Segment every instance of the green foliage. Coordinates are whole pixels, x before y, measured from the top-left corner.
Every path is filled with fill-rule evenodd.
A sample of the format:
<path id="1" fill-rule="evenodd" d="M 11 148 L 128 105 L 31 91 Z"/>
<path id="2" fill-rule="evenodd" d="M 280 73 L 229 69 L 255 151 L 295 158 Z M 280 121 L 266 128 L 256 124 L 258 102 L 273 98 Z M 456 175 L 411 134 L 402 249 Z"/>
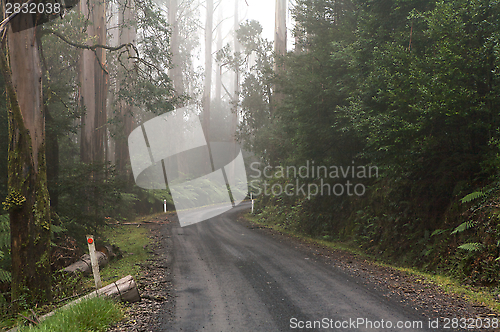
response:
<path id="1" fill-rule="evenodd" d="M 108 283 L 129 275 L 137 276 L 139 278 L 138 274 L 140 270 L 140 264 L 144 263 L 148 258 L 148 251 L 147 247 L 150 242 L 148 237 L 149 233 L 148 229 L 144 227 L 138 227 L 134 225 L 116 225 L 118 226 L 108 227 L 103 230 L 103 237 L 110 243 L 112 243 L 120 248 L 124 255 L 121 259 L 114 261 L 104 268 L 102 269 L 101 274 L 104 283 Z M 93 286 L 93 280 L 88 279 L 87 280 Z"/>
<path id="2" fill-rule="evenodd" d="M 483 192 L 479 191 L 468 194 L 460 200 L 463 203 L 467 203 L 477 199 L 481 197 L 484 197 L 485 195 Z"/>
<path id="3" fill-rule="evenodd" d="M 500 6 L 487 0 L 469 1 L 464 0 L 446 1 L 421 0 L 357 1 L 345 3 L 329 0 L 298 0 L 292 12 L 297 23 L 294 32 L 297 43 L 294 50 L 284 58 L 284 72 L 254 71 L 247 75 L 240 98 L 240 104 L 244 112 L 240 133 L 258 158 L 270 165 L 303 165 L 307 159 L 319 165 L 348 165 L 352 162 L 378 166 L 382 178 L 366 183 L 368 189 L 365 197 L 318 197 L 302 203 L 299 198 L 259 197 L 258 212 L 267 223 L 287 225 L 286 216 L 292 219 L 288 226 L 309 234 L 332 237 L 346 236 L 367 250 L 389 259 L 434 270 L 442 268 L 462 278 L 469 277 L 473 283 L 496 284 L 499 267 L 493 263 L 498 254 L 497 241 L 500 237 L 498 205 L 498 175 L 500 171 L 500 114 L 499 38 Z M 248 23 L 241 28 L 242 40 L 253 49 L 262 49 L 258 37 L 259 25 Z M 286 96 L 278 103 L 273 103 L 277 91 Z M 300 202 L 300 213 L 292 215 L 289 211 Z M 467 210 L 459 202 L 475 204 Z M 266 86 L 271 86 L 272 94 L 266 95 Z M 474 189 L 494 182 L 480 191 Z"/>
<path id="4" fill-rule="evenodd" d="M 0 201 L 4 200 L 8 193 L 7 186 L 7 176 L 8 148 L 9 136 L 7 115 L 8 115 L 6 103 L 7 101 L 3 75 L 0 75 L 0 176 Z"/>
<path id="5" fill-rule="evenodd" d="M 86 331 L 102 332 L 106 331 L 109 325 L 120 320 L 123 316 L 122 309 L 115 303 L 108 299 L 97 297 L 96 298 L 84 300 L 68 308 L 62 309 L 52 316 L 48 318 L 37 326 L 21 328 L 19 332 L 26 332 L 30 331 L 37 332 L 51 332 L 55 331 L 64 332 L 88 332 Z"/>
<path id="6" fill-rule="evenodd" d="M 76 232 L 81 231 L 95 231 L 97 227 L 103 224 L 106 217 L 119 205 L 120 199 L 120 180 L 114 176 L 113 169 L 106 165 L 74 163 L 70 169 L 64 169 L 61 175 L 60 186 L 58 187 L 60 204 L 58 212 L 62 220 L 66 222 L 67 228 Z M 101 181 L 106 177 L 106 173 L 109 178 L 105 181 Z M 74 229 L 77 222 L 79 229 Z"/>
<path id="7" fill-rule="evenodd" d="M 244 74 L 238 103 L 242 110 L 241 122 L 237 136 L 244 143 L 244 147 L 257 153 L 265 158 L 274 157 L 274 152 L 279 148 L 268 138 L 275 129 L 273 125 L 275 121 L 272 115 L 272 102 L 273 70 L 274 60 L 272 52 L 272 43 L 261 37 L 262 27 L 257 21 L 247 21 L 242 23 L 236 33 L 237 37 L 243 48 L 243 52 L 233 53 L 229 44 L 217 53 L 216 59 L 218 63 L 234 69 L 239 68 L 240 72 Z M 252 54 L 254 60 L 248 70 L 246 66 L 250 64 L 249 60 Z"/>
<path id="8" fill-rule="evenodd" d="M 462 249 L 468 251 L 481 251 L 479 250 L 483 249 L 483 245 L 480 243 L 475 242 L 473 243 L 467 243 L 459 246 L 458 249 Z"/>
<path id="9" fill-rule="evenodd" d="M 114 99 L 115 104 L 122 103 L 136 107 L 135 113 L 139 113 L 141 117 L 148 113 L 159 115 L 172 110 L 176 104 L 181 103 L 185 100 L 185 96 L 174 96 L 172 81 L 168 76 L 168 71 L 171 60 L 171 55 L 169 51 L 169 28 L 163 10 L 152 0 L 141 0 L 134 3 L 135 19 L 129 22 L 124 22 L 125 26 L 134 26 L 137 30 L 138 35 L 136 47 L 140 54 L 131 54 L 127 52 L 114 52 L 109 54 L 111 65 L 112 74 L 119 83 L 119 90 Z M 120 120 L 120 116 L 111 118 L 111 122 Z M 112 135 L 121 135 L 115 129 Z"/>
<path id="10" fill-rule="evenodd" d="M 54 301 L 60 300 L 72 297 L 77 296 L 88 290 L 84 286 L 81 276 L 73 275 L 60 270 L 53 273 L 52 276 L 52 294 Z"/>
<path id="11" fill-rule="evenodd" d="M 447 232 L 449 230 L 438 229 L 434 231 L 433 231 L 431 235 L 431 237 L 439 235 Z"/>
<path id="12" fill-rule="evenodd" d="M 475 225 L 476 227 L 477 222 L 473 220 L 469 220 L 465 222 L 464 222 L 454 229 L 451 234 L 454 234 L 464 232 L 464 231 L 473 228 Z"/>
<path id="13" fill-rule="evenodd" d="M 0 283 L 7 283 L 11 281 L 10 266 L 10 224 L 9 220 L 8 215 L 0 215 Z"/>
<path id="14" fill-rule="evenodd" d="M 0 272 L 0 283 L 7 283 L 11 282 L 11 273 L 8 271 L 1 269 Z M 0 259 L 4 260 L 4 253 L 0 251 Z"/>
<path id="15" fill-rule="evenodd" d="M 40 32 L 43 45 L 42 61 L 45 76 L 44 93 L 47 114 L 47 154 L 52 153 L 47 166 L 51 203 L 63 222 L 63 226 L 73 235 L 93 229 L 102 224 L 107 217 L 132 218 L 137 211 L 150 213 L 150 207 L 157 203 L 156 199 L 144 192 L 130 187 L 129 179 L 123 174 L 118 175 L 112 166 L 104 164 L 85 165 L 80 163 L 79 128 L 82 109 L 78 99 L 79 91 L 78 61 L 81 51 L 61 39 L 51 32 L 56 31 L 67 39 L 79 44 L 92 43 L 85 32 L 90 23 L 77 11 L 73 11 L 60 20 L 56 20 L 44 25 Z M 124 117 L 119 111 L 119 105 L 127 105 L 139 122 L 151 114 L 159 114 L 171 110 L 174 104 L 184 100 L 182 96 L 172 97 L 173 88 L 170 79 L 167 75 L 170 63 L 169 42 L 169 28 L 164 14 L 158 5 L 150 0 L 142 0 L 135 3 L 133 21 L 120 23 L 119 29 L 133 26 L 137 31 L 135 50 L 123 48 L 118 51 L 107 51 L 106 60 L 111 92 L 115 91 L 111 97 L 109 111 Z M 121 125 L 122 119 L 115 115 L 108 117 L 107 129 L 115 140 L 125 139 Z M 146 195 L 145 203 L 141 202 Z"/>

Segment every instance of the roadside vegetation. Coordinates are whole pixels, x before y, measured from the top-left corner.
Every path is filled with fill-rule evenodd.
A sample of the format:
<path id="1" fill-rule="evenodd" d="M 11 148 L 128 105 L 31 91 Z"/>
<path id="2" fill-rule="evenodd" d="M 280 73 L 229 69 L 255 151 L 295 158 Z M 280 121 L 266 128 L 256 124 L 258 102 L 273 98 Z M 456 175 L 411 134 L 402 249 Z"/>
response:
<path id="1" fill-rule="evenodd" d="M 22 332 L 86 332 L 90 331 L 97 332 L 104 332 L 110 324 L 120 320 L 123 316 L 122 308 L 111 300 L 97 297 L 92 299 L 84 300 L 68 308 L 62 309 L 36 326 L 22 328 L 17 331 Z"/>
<path id="2" fill-rule="evenodd" d="M 500 104 L 500 5 L 495 1 L 484 0 L 418 1 L 355 1 L 339 3 L 331 0 L 299 0 L 291 13 L 297 22 L 294 32 L 296 48 L 278 59 L 286 70 L 281 72 L 268 71 L 273 65 L 261 60 L 244 79 L 241 103 L 244 113 L 240 136 L 252 152 L 261 172 L 251 189 L 258 196 L 255 208 L 260 222 L 317 239 L 344 243 L 382 261 L 438 275 L 446 275 L 465 285 L 485 287 L 494 295 L 498 294 L 500 285 L 500 117 L 498 111 Z M 242 44 L 259 43 L 265 48 L 258 29 L 246 29 L 254 37 L 242 39 Z M 285 96 L 277 103 L 268 94 L 269 87 L 277 89 Z M 282 175 L 288 167 L 307 170 L 300 175 Z M 365 176 L 361 169 L 375 167 L 379 170 L 373 177 Z M 327 173 L 312 173 L 312 164 L 327 168 Z M 321 194 L 323 187 L 330 192 Z"/>
<path id="3" fill-rule="evenodd" d="M 113 261 L 102 269 L 101 274 L 101 278 L 104 286 L 128 275 L 132 275 L 137 281 L 141 269 L 140 265 L 144 263 L 149 257 L 147 246 L 150 242 L 149 236 L 150 232 L 146 227 L 135 225 L 118 225 L 108 226 L 103 230 L 103 237 L 106 243 L 109 243 L 119 248 L 118 258 Z M 87 285 L 93 286 L 93 279 L 90 275 L 87 279 Z M 137 218 L 138 221 L 143 218 Z"/>
<path id="4" fill-rule="evenodd" d="M 61 272 L 54 273 L 53 290 L 54 297 L 52 303 L 35 308 L 27 307 L 17 315 L 9 316 L 6 311 L 0 320 L 0 328 L 6 328 L 15 326 L 32 325 L 18 331 L 104 331 L 107 326 L 118 321 L 124 317 L 124 311 L 121 304 L 105 299 L 100 298 L 83 301 L 75 305 L 56 313 L 39 324 L 35 324 L 38 318 L 48 312 L 52 311 L 77 298 L 86 294 L 94 289 L 94 280 L 92 274 L 85 277 L 69 275 Z M 140 267 L 149 257 L 148 249 L 150 230 L 143 226 L 139 226 L 141 222 L 153 218 L 153 216 L 141 217 L 131 221 L 125 221 L 128 225 L 115 223 L 99 228 L 99 236 L 96 240 L 97 244 L 105 243 L 113 245 L 116 250 L 115 255 L 106 266 L 100 270 L 101 278 L 104 286 L 128 275 L 132 275 L 136 281 L 140 279 Z"/>

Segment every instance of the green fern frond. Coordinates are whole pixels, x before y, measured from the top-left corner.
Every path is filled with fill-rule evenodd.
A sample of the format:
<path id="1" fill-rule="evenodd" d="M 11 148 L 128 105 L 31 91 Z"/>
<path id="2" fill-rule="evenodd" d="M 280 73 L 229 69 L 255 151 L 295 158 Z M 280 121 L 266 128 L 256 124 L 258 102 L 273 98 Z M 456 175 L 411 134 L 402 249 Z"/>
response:
<path id="1" fill-rule="evenodd" d="M 8 215 L 0 215 L 0 250 L 7 248 L 10 248 L 10 224 L 9 220 Z"/>
<path id="2" fill-rule="evenodd" d="M 10 223 L 9 216 L 6 214 L 2 215 L 0 215 L 0 232 L 6 230 L 10 229 Z"/>
<path id="3" fill-rule="evenodd" d="M 486 196 L 485 195 L 482 191 L 478 191 L 469 194 L 462 198 L 461 201 L 463 203 L 467 203 L 472 201 L 478 198 Z"/>
<path id="4" fill-rule="evenodd" d="M 8 271 L 4 270 L 0 268 L 0 283 L 10 283 L 11 281 L 11 273 Z M 3 259 L 4 255 L 3 251 L 0 250 L 0 259 Z"/>
<path id="5" fill-rule="evenodd" d="M 64 232 L 67 230 L 65 227 L 51 224 L 50 226 L 51 230 L 51 232 L 55 234 L 59 233 Z"/>
<path id="6" fill-rule="evenodd" d="M 462 249 L 470 252 L 473 251 L 479 251 L 483 248 L 483 244 L 479 243 L 467 243 L 457 247 L 460 249 Z"/>
<path id="7" fill-rule="evenodd" d="M 453 230 L 451 234 L 460 233 L 471 228 L 473 228 L 476 224 L 476 222 L 472 220 L 469 220 L 461 224 Z"/>
<path id="8" fill-rule="evenodd" d="M 130 193 L 121 193 L 120 195 L 121 199 L 127 202 L 128 203 L 132 203 L 138 201 L 139 201 L 139 199 L 137 195 Z"/>
<path id="9" fill-rule="evenodd" d="M 8 271 L 7 271 L 0 269 L 0 283 L 10 283 L 11 281 L 11 273 Z"/>
<path id="10" fill-rule="evenodd" d="M 439 235 L 448 231 L 448 229 L 438 229 L 434 231 L 433 231 L 431 235 L 431 237 L 438 235 Z"/>

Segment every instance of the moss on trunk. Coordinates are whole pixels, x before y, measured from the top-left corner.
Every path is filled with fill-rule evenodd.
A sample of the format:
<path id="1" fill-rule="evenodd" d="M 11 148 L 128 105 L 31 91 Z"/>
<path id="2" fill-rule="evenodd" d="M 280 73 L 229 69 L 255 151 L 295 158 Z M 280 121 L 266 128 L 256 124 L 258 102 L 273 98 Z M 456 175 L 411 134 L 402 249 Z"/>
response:
<path id="1" fill-rule="evenodd" d="M 0 64 L 5 80 L 8 102 L 9 136 L 8 167 L 8 188 L 9 194 L 4 206 L 10 213 L 12 264 L 12 302 L 14 310 L 18 310 L 25 304 L 46 302 L 51 299 L 50 276 L 50 202 L 47 187 L 44 134 L 44 119 L 42 105 L 37 99 L 41 94 L 41 75 L 38 79 L 39 58 L 36 42 L 32 43 L 33 28 L 9 35 L 9 57 L 2 51 L 0 57 Z"/>

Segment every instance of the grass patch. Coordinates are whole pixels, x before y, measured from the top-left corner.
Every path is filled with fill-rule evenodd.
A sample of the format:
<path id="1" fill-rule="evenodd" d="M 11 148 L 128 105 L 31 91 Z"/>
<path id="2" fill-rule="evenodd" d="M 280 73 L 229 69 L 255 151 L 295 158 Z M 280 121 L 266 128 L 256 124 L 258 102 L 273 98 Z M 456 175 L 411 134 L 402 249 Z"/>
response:
<path id="1" fill-rule="evenodd" d="M 150 233 L 149 229 L 143 226 L 118 224 L 115 226 L 108 226 L 101 230 L 100 235 L 109 243 L 118 246 L 123 253 L 123 257 L 112 261 L 100 271 L 103 287 L 128 275 L 132 275 L 137 281 L 140 271 L 139 263 L 144 263 L 151 256 L 146 248 L 151 242 L 149 238 Z M 72 276 L 63 275 L 52 285 L 55 287 L 69 287 L 67 292 L 59 291 L 59 296 L 65 297 L 81 293 L 86 290 L 91 290 L 95 288 L 94 280 L 92 273 L 79 282 Z M 17 316 L 15 317 L 2 317 L 0 320 L 0 330 L 7 330 L 13 326 L 23 324 L 26 319 Z M 98 329 L 86 328 L 87 325 L 83 324 L 81 329 L 77 328 L 69 329 L 54 328 L 34 329 L 24 329 L 19 331 L 69 331 L 73 332 L 80 331 L 105 331 L 105 329 L 100 330 Z M 58 303 L 57 305 L 53 304 L 46 305 L 33 309 L 39 316 L 51 311 L 65 303 Z M 156 214 L 136 219 L 136 223 L 152 219 L 161 214 Z M 32 312 L 26 309 L 22 314 L 26 316 L 31 316 Z M 115 304 L 119 309 L 120 305 Z"/>
<path id="2" fill-rule="evenodd" d="M 18 330 L 20 332 L 52 332 L 56 331 L 61 332 L 86 332 L 90 331 L 97 332 L 105 331 L 109 325 L 122 319 L 124 314 L 120 306 L 111 300 L 98 297 L 84 300 L 72 306 L 60 310 L 36 326 L 24 327 Z"/>
<path id="3" fill-rule="evenodd" d="M 134 278 L 138 276 L 140 268 L 139 264 L 144 262 L 148 259 L 150 255 L 145 247 L 150 244 L 149 236 L 150 232 L 146 227 L 134 225 L 118 225 L 107 227 L 101 232 L 108 242 L 119 247 L 123 254 L 122 258 L 112 261 L 100 271 L 102 281 L 104 286 L 124 277 L 131 274 Z M 94 283 L 92 275 L 87 278 L 87 283 L 92 287 Z"/>
<path id="4" fill-rule="evenodd" d="M 494 311 L 500 314 L 500 304 L 497 300 L 500 293 L 500 289 L 494 288 L 467 286 L 462 285 L 459 281 L 447 276 L 436 274 L 435 275 L 418 270 L 414 268 L 396 266 L 387 263 L 381 262 L 379 258 L 368 254 L 364 252 L 353 242 L 343 242 L 329 241 L 312 237 L 284 228 L 279 225 L 270 225 L 261 221 L 258 215 L 253 215 L 248 213 L 243 216 L 248 220 L 254 223 L 265 227 L 288 235 L 307 243 L 317 244 L 331 249 L 344 251 L 355 255 L 360 258 L 368 260 L 377 265 L 390 268 L 416 276 L 428 283 L 440 286 L 445 293 L 461 295 L 470 302 L 474 304 L 484 305 L 490 308 Z"/>

